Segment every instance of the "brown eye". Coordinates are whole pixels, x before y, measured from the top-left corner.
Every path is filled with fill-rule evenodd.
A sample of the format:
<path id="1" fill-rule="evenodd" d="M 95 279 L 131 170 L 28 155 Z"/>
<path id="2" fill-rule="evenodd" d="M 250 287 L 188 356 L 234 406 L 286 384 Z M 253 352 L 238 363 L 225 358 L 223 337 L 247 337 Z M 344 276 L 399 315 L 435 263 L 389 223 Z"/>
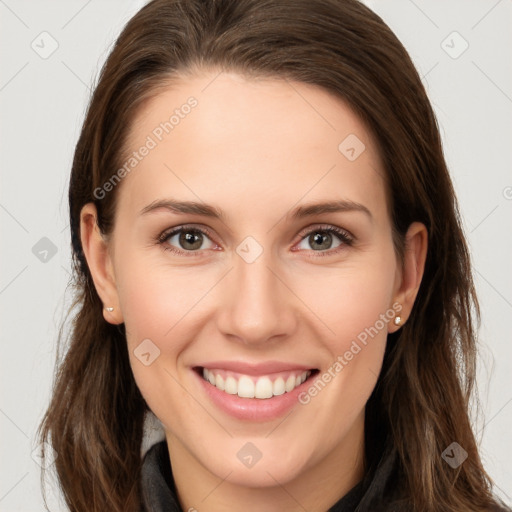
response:
<path id="1" fill-rule="evenodd" d="M 159 241 L 165 249 L 171 250 L 178 253 L 193 252 L 197 252 L 201 250 L 210 249 L 216 246 L 211 240 L 206 232 L 197 228 L 180 227 L 162 235 L 159 239 Z"/>
<path id="2" fill-rule="evenodd" d="M 198 232 L 186 231 L 182 231 L 178 237 L 178 241 L 181 248 L 188 250 L 199 250 L 203 242 L 203 235 Z"/>
<path id="3" fill-rule="evenodd" d="M 326 252 L 344 245 L 350 245 L 353 241 L 349 234 L 343 230 L 332 226 L 325 228 L 317 228 L 308 232 L 303 235 L 303 238 L 298 246 L 299 249 L 316 251 L 317 252 Z"/>
<path id="4" fill-rule="evenodd" d="M 318 231 L 308 236 L 308 242 L 313 249 L 314 250 L 327 250 L 332 248 L 333 238 L 332 234 L 319 231 Z"/>

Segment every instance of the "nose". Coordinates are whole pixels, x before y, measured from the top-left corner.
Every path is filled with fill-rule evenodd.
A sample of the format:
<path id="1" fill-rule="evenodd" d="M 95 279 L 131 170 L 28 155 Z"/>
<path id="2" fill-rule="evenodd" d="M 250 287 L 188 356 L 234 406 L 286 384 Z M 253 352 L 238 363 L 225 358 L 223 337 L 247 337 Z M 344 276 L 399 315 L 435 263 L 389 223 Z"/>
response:
<path id="1" fill-rule="evenodd" d="M 226 278 L 221 293 L 217 318 L 218 328 L 224 335 L 245 344 L 253 346 L 262 345 L 267 346 L 269 342 L 273 342 L 285 339 L 293 334 L 297 328 L 299 313 L 297 307 L 298 300 L 287 286 L 285 276 L 281 274 L 271 260 L 270 251 L 265 252 L 254 262 L 248 263 L 235 254 L 234 267 Z"/>

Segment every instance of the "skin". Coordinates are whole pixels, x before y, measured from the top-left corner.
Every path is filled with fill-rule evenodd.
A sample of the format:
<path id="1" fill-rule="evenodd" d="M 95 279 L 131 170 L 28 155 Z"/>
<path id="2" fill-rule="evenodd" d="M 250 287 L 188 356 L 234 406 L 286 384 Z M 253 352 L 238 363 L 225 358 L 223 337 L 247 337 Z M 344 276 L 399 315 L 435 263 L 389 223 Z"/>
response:
<path id="1" fill-rule="evenodd" d="M 125 323 L 130 359 L 135 379 L 149 406 L 164 425 L 180 502 L 184 510 L 213 511 L 241 510 L 294 511 L 298 510 L 325 511 L 343 496 L 364 476 L 364 407 L 376 383 L 382 364 L 387 334 L 399 328 L 391 321 L 306 405 L 296 404 L 287 417 L 265 422 L 239 420 L 218 409 L 205 394 L 191 368 L 202 361 L 223 360 L 258 361 L 274 360 L 305 364 L 324 373 L 361 333 L 397 302 L 401 304 L 402 325 L 408 318 L 421 281 L 427 248 L 427 231 L 421 223 L 411 224 L 406 237 L 407 248 L 403 265 L 398 261 L 392 241 L 383 170 L 376 147 L 364 125 L 345 103 L 317 86 L 274 79 L 254 80 L 233 73 L 204 72 L 182 77 L 143 105 L 132 125 L 127 147 L 134 152 L 154 129 L 192 95 L 199 103 L 120 183 L 114 231 L 108 240 L 98 232 L 94 204 L 85 205 L 81 215 L 81 239 L 96 288 L 105 306 L 114 307 L 114 312 L 104 311 L 105 320 L 113 324 Z M 214 236 L 204 238 L 200 250 L 180 255 L 165 250 L 154 240 L 165 230 L 186 224 L 209 228 Z M 140 211 L 155 200 L 168 198 L 204 202 L 224 211 L 223 220 L 193 214 L 180 214 L 164 210 L 141 216 Z M 290 212 L 299 205 L 341 199 L 365 205 L 372 217 L 360 211 L 329 212 L 294 220 Z M 351 233 L 354 242 L 345 245 L 333 234 L 331 246 L 320 250 L 309 238 L 311 230 L 334 225 Z M 349 134 L 355 134 L 367 147 L 355 161 L 349 161 L 337 148 Z M 261 255 L 250 265 L 236 253 L 237 246 L 249 235 L 264 249 Z M 160 350 L 160 356 L 147 367 L 133 353 L 142 340 L 149 338 Z M 247 442 L 253 443 L 263 455 L 252 468 L 243 466 L 236 454 Z M 164 243 L 186 251 L 175 236 Z"/>

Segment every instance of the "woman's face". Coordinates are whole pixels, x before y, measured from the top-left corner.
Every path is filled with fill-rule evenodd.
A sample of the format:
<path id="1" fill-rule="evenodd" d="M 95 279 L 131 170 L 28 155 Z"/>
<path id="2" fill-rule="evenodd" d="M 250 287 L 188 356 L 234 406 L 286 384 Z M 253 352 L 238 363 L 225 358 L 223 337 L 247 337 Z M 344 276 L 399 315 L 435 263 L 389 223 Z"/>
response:
<path id="1" fill-rule="evenodd" d="M 113 292 L 103 292 L 104 306 L 115 306 L 114 313 L 105 313 L 107 321 L 125 323 L 130 360 L 135 379 L 149 407 L 164 424 L 172 460 L 186 460 L 221 479 L 253 487 L 284 484 L 322 464 L 336 466 L 342 461 L 358 466 L 363 446 L 364 408 L 380 372 L 388 332 L 398 329 L 392 320 L 400 309 L 402 275 L 394 250 L 382 168 L 374 142 L 358 117 L 345 104 L 322 89 L 297 82 L 246 79 L 236 74 L 207 73 L 181 79 L 146 103 L 132 124 L 125 170 L 119 186 L 115 225 L 109 247 Z"/>

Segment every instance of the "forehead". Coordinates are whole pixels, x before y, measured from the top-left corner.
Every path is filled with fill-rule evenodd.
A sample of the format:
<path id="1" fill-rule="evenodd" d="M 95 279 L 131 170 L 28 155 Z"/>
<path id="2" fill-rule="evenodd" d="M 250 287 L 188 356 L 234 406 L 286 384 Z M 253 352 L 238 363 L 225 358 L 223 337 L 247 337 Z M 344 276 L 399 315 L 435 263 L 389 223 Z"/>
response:
<path id="1" fill-rule="evenodd" d="M 125 163 L 133 152 L 139 153 L 144 146 L 151 147 L 141 159 L 138 154 L 136 165 L 128 172 L 123 184 L 128 190 L 126 194 L 133 206 L 142 208 L 158 197 L 180 195 L 192 200 L 202 199 L 210 203 L 231 203 L 240 207 L 255 201 L 280 201 L 291 206 L 307 195 L 308 201 L 328 194 L 352 200 L 385 207 L 384 176 L 374 142 L 360 118 L 340 99 L 319 87 L 297 82 L 275 79 L 251 79 L 232 73 L 217 72 L 183 77 L 174 81 L 145 103 L 133 120 L 127 142 L 128 152 Z"/>

